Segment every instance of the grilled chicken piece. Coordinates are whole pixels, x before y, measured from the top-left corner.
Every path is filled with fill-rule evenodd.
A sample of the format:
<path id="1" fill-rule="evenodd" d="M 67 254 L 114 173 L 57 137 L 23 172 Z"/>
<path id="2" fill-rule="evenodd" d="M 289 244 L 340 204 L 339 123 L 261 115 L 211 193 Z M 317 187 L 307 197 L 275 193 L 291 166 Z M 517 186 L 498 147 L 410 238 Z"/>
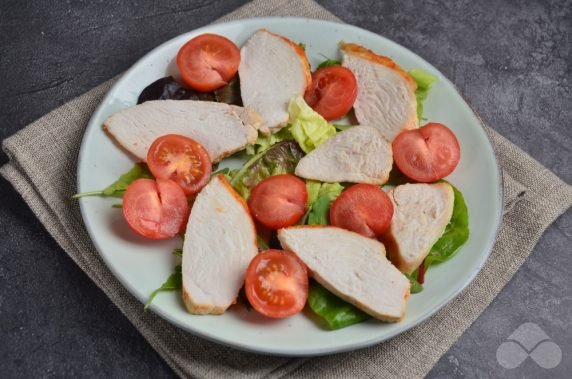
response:
<path id="1" fill-rule="evenodd" d="M 380 242 L 340 228 L 328 226 L 299 226 L 285 228 L 278 231 L 278 236 L 282 247 L 295 253 L 306 264 L 314 279 L 333 293 L 378 319 L 385 321 L 399 321 L 405 316 L 406 302 L 410 293 L 410 281 L 386 258 L 384 246 Z"/>
<path id="2" fill-rule="evenodd" d="M 443 182 L 431 184 L 407 184 L 398 186 L 391 190 L 388 194 L 394 205 L 394 212 L 388 233 L 384 237 L 384 242 L 390 259 L 402 272 L 410 274 L 418 268 L 428 254 L 433 246 L 442 235 L 447 225 L 451 220 L 454 204 L 454 193 L 450 184 Z"/>
<path id="3" fill-rule="evenodd" d="M 376 128 L 363 125 L 352 127 L 331 137 L 324 143 L 300 160 L 295 171 L 296 175 L 309 179 L 318 180 L 324 182 L 342 182 L 365 183 L 380 185 L 386 182 L 393 165 L 392 146 L 381 134 Z"/>
<path id="4" fill-rule="evenodd" d="M 241 59 L 239 67 L 239 73 L 242 99 L 244 106 L 249 107 L 260 114 L 265 122 L 265 126 L 259 129 L 265 134 L 278 131 L 288 123 L 288 104 L 292 97 L 299 95 L 303 96 L 307 87 L 311 84 L 311 75 L 309 63 L 303 49 L 288 39 L 264 29 L 260 29 L 254 33 L 241 49 Z"/>
<path id="5" fill-rule="evenodd" d="M 223 175 L 216 175 L 199 194 L 195 200 L 187 226 L 183 248 L 182 270 L 183 286 L 183 299 L 188 311 L 193 314 L 222 314 L 235 300 L 244 282 L 246 270 L 253 257 L 258 253 L 255 228 L 246 203 L 234 190 Z"/>
<path id="6" fill-rule="evenodd" d="M 220 103 L 189 100 L 160 100 L 146 102 L 115 113 L 104 122 L 104 128 L 114 139 L 119 145 L 139 159 L 146 161 L 148 149 L 155 139 L 165 134 L 177 134 L 192 138 L 204 146 L 209 153 L 212 162 L 215 163 L 255 142 L 257 135 L 256 127 L 261 124 L 261 118 L 256 112 L 241 107 Z"/>
<path id="7" fill-rule="evenodd" d="M 361 46 L 351 43 L 340 42 L 343 57 L 342 64 L 353 72 L 356 77 L 358 88 L 357 98 L 354 104 L 355 115 L 359 123 L 374 126 L 380 130 L 386 139 L 391 142 L 402 130 L 418 128 L 419 124 L 417 116 L 417 103 L 415 95 L 416 83 L 412 77 L 391 59 L 377 54 Z"/>

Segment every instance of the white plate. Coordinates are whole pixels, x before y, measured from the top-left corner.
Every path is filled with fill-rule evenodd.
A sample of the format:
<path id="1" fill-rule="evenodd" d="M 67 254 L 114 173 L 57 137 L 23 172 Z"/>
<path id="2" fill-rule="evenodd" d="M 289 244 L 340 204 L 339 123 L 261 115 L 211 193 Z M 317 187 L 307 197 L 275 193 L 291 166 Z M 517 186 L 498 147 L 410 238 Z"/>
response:
<path id="1" fill-rule="evenodd" d="M 464 193 L 470 214 L 470 239 L 458 254 L 444 264 L 431 267 L 426 276 L 425 290 L 410 297 L 406 318 L 398 323 L 380 323 L 373 320 L 335 331 L 322 330 L 305 314 L 282 320 L 270 320 L 243 309 L 229 311 L 220 316 L 194 316 L 186 312 L 178 293 L 162 293 L 153 301 L 152 310 L 168 321 L 199 336 L 244 350 L 283 355 L 315 355 L 352 350 L 381 342 L 404 332 L 431 316 L 461 292 L 473 279 L 485 262 L 492 248 L 502 213 L 502 195 L 500 174 L 492 148 L 479 121 L 452 84 L 436 69 L 420 57 L 403 47 L 378 35 L 350 25 L 299 18 L 258 18 L 208 26 L 177 37 L 151 51 L 126 72 L 107 94 L 88 125 L 81 148 L 78 167 L 78 188 L 80 192 L 103 188 L 133 166 L 133 160 L 113 144 L 102 130 L 102 122 L 113 113 L 133 105 L 142 89 L 155 80 L 175 72 L 174 59 L 179 48 L 192 37 L 207 32 L 225 35 L 240 47 L 256 29 L 265 28 L 304 44 L 313 68 L 323 60 L 323 56 L 339 57 L 337 45 L 340 40 L 356 42 L 393 59 L 406 69 L 418 68 L 430 72 L 439 78 L 425 103 L 425 118 L 446 124 L 456 133 L 461 146 L 462 158 L 454 173 L 448 179 Z M 179 259 L 171 254 L 172 249 L 180 244 L 179 239 L 157 242 L 141 239 L 129 230 L 119 210 L 112 208 L 117 199 L 85 198 L 80 200 L 83 219 L 95 246 L 112 272 L 129 291 L 142 302 L 169 276 Z"/>

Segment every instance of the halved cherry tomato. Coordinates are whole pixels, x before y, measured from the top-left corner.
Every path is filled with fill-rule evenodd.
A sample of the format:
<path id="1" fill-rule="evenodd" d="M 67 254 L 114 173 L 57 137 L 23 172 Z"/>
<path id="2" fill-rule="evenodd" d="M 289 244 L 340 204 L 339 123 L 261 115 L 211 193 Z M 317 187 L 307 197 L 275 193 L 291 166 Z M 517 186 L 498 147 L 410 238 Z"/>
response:
<path id="1" fill-rule="evenodd" d="M 312 74 L 312 83 L 305 94 L 305 100 L 313 109 L 327 120 L 332 120 L 337 119 L 345 115 L 352 107 L 357 95 L 357 81 L 351 70 L 341 66 L 331 66 L 319 69 Z"/>
<path id="2" fill-rule="evenodd" d="M 252 190 L 248 203 L 251 212 L 254 218 L 263 225 L 270 229 L 274 230 L 289 226 L 295 223 L 304 215 L 307 203 L 308 196 L 305 182 L 293 175 L 284 174 L 272 176 L 259 182 Z"/>
<path id="3" fill-rule="evenodd" d="M 190 211 L 186 196 L 180 186 L 171 180 L 157 179 L 156 181 L 151 179 L 138 179 L 129 185 L 124 195 L 122 209 L 124 217 L 131 228 L 141 236 L 152 239 L 166 239 L 174 236 L 184 230 L 189 216 Z"/>
<path id="4" fill-rule="evenodd" d="M 255 310 L 266 316 L 274 318 L 282 318 L 291 316 L 301 311 L 306 303 L 308 292 L 308 275 L 306 266 L 294 253 L 282 250 L 267 250 L 257 255 L 250 263 L 246 273 L 245 286 L 245 291 L 249 302 Z"/>
<path id="5" fill-rule="evenodd" d="M 331 224 L 372 238 L 382 234 L 389 228 L 393 214 L 393 205 L 387 194 L 380 188 L 370 184 L 356 184 L 344 191 L 333 203 L 330 209 L 330 220 Z"/>
<path id="6" fill-rule="evenodd" d="M 179 50 L 176 61 L 184 83 L 197 91 L 208 92 L 223 86 L 229 82 L 237 72 L 240 61 L 240 51 L 236 45 L 231 41 L 223 36 L 207 33 L 198 36 L 190 40 Z"/>
<path id="7" fill-rule="evenodd" d="M 179 135 L 170 134 L 159 137 L 153 142 L 148 151 L 147 158 L 147 163 L 151 172 L 156 178 L 169 179 L 173 180 L 182 188 L 186 195 L 192 195 L 200 191 L 209 181 L 212 169 L 211 161 L 208 153 L 202 145 L 192 139 Z"/>
<path id="8" fill-rule="evenodd" d="M 437 123 L 429 123 L 420 128 L 401 132 L 395 139 L 392 144 L 395 162 L 400 171 L 409 178 L 419 182 L 433 182 L 450 174 L 456 167 L 460 159 L 460 147 L 457 139 L 452 131 L 444 125 Z"/>

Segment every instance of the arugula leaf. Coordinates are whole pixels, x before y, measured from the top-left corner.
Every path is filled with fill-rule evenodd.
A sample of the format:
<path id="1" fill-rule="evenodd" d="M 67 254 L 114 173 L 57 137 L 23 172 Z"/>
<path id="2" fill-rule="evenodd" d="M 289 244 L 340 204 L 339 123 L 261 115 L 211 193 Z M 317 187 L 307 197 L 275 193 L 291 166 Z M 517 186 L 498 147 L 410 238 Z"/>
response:
<path id="1" fill-rule="evenodd" d="M 157 289 L 153 291 L 144 306 L 144 310 L 147 310 L 153 300 L 159 292 L 173 291 L 182 289 L 182 265 L 177 265 L 173 274 L 171 274 L 165 282 Z"/>
<path id="2" fill-rule="evenodd" d="M 268 244 L 261 236 L 257 235 L 257 243 L 259 251 L 263 251 L 269 249 L 269 245 Z"/>
<path id="3" fill-rule="evenodd" d="M 443 262 L 452 257 L 469 238 L 469 228 L 468 221 L 469 219 L 468 210 L 462 194 L 458 189 L 451 185 L 454 192 L 454 205 L 452 217 L 443 234 L 437 242 L 433 246 L 425 261 L 426 267 L 435 264 Z"/>
<path id="4" fill-rule="evenodd" d="M 232 177 L 231 184 L 235 189 L 244 199 L 248 199 L 251 189 L 262 180 L 273 175 L 294 173 L 295 167 L 304 154 L 296 142 L 292 141 L 283 141 L 257 154 L 244 164 L 242 168 Z"/>
<path id="5" fill-rule="evenodd" d="M 334 66 L 340 66 L 341 64 L 342 63 L 338 60 L 325 57 L 327 59 L 318 65 L 317 69 Z"/>
<path id="6" fill-rule="evenodd" d="M 82 197 L 93 196 L 116 197 L 123 197 L 124 192 L 131 183 L 138 179 L 145 178 L 154 179 L 148 168 L 144 163 L 136 163 L 127 173 L 123 174 L 114 182 L 103 190 L 80 193 L 73 195 L 71 199 L 77 199 Z"/>
<path id="7" fill-rule="evenodd" d="M 416 97 L 417 101 L 417 113 L 420 123 L 423 118 L 423 103 L 426 98 L 431 87 L 437 80 L 436 77 L 422 70 L 417 69 L 413 69 L 408 72 L 411 77 L 415 80 L 417 84 L 417 88 L 415 92 Z"/>
<path id="8" fill-rule="evenodd" d="M 332 330 L 339 329 L 371 318 L 372 317 L 360 310 L 351 304 L 346 302 L 333 294 L 316 282 L 312 281 L 310 284 L 308 294 L 308 304 L 311 310 L 323 320 L 328 328 Z"/>
<path id="9" fill-rule="evenodd" d="M 300 42 L 299 41 L 298 46 L 305 51 L 306 49 L 306 44 L 302 42 Z"/>
<path id="10" fill-rule="evenodd" d="M 236 171 L 231 169 L 227 167 L 228 168 L 223 168 L 214 172 L 211 174 L 211 178 L 219 174 L 221 174 L 225 176 L 227 180 L 231 181 Z"/>

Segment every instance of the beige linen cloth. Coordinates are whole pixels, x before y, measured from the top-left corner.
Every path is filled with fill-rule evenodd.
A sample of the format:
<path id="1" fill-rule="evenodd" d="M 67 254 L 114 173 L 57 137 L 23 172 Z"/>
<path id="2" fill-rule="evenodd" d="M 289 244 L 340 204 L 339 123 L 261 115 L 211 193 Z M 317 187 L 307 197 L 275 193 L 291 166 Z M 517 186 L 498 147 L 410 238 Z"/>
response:
<path id="1" fill-rule="evenodd" d="M 76 192 L 76 167 L 79 148 L 87 121 L 113 82 L 109 81 L 46 115 L 3 142 L 3 148 L 11 161 L 0 169 L 0 173 L 9 180 L 62 248 L 103 291 L 142 334 L 177 374 L 183 377 L 253 377 L 277 377 L 288 375 L 303 377 L 405 377 L 410 378 L 423 377 L 496 296 L 527 257 L 546 228 L 572 204 L 572 188 L 492 129 L 485 128 L 495 149 L 504 179 L 505 215 L 493 252 L 475 281 L 460 295 L 426 322 L 387 342 L 353 352 L 314 358 L 291 358 L 257 355 L 228 348 L 194 336 L 172 325 L 150 312 L 143 312 L 142 304 L 128 293 L 103 263 L 89 238 L 82 221 L 77 202 L 70 201 L 70 196 Z M 299 16 L 340 21 L 312 0 L 255 0 L 221 19 L 228 20 L 259 16 Z"/>

